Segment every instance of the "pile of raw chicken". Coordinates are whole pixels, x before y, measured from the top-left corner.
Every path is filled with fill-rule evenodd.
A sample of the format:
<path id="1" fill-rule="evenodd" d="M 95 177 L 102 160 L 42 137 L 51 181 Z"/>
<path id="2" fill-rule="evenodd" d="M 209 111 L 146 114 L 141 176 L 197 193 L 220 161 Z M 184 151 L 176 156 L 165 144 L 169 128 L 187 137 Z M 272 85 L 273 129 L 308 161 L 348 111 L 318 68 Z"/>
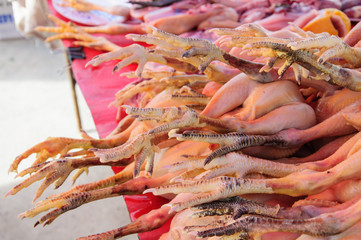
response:
<path id="1" fill-rule="evenodd" d="M 35 201 L 51 183 L 58 187 L 77 169 L 73 180 L 89 168 L 101 165 L 125 166 L 121 172 L 97 182 L 75 186 L 66 192 L 49 196 L 45 199 L 37 202 L 33 208 L 21 214 L 22 218 L 31 218 L 47 211 L 35 224 L 50 224 L 60 215 L 89 202 L 116 196 L 149 192 L 169 198 L 171 202 L 140 217 L 130 224 L 111 231 L 90 236 L 80 239 L 114 239 L 130 234 L 149 231 L 158 228 L 173 217 L 169 232 L 163 235 L 162 239 L 350 239 L 359 239 L 361 224 L 361 121 L 361 50 L 357 45 L 361 43 L 361 24 L 351 23 L 360 16 L 359 1 L 229 1 L 216 2 L 182 1 L 163 8 L 148 7 L 132 12 L 143 13 L 142 18 L 147 23 L 135 24 L 120 23 L 116 28 L 137 32 L 126 36 L 134 41 L 147 43 L 147 47 L 137 44 L 121 47 L 88 33 L 101 29 L 109 31 L 110 27 L 82 28 L 50 16 L 59 27 L 42 27 L 38 30 L 57 32 L 50 40 L 61 38 L 76 38 L 76 44 L 109 51 L 92 59 L 87 65 L 100 66 L 105 61 L 120 59 L 114 71 L 132 63 L 138 63 L 137 70 L 126 75 L 138 79 L 118 92 L 112 105 L 126 110 L 127 115 L 110 135 L 102 139 L 94 139 L 83 133 L 83 139 L 52 137 L 34 146 L 16 158 L 9 170 L 16 172 L 20 163 L 32 154 L 36 154 L 36 160 L 30 167 L 18 173 L 21 177 L 32 174 L 5 195 L 13 195 L 37 181 L 44 180 L 35 195 Z M 162 20 L 153 20 L 163 12 Z"/>

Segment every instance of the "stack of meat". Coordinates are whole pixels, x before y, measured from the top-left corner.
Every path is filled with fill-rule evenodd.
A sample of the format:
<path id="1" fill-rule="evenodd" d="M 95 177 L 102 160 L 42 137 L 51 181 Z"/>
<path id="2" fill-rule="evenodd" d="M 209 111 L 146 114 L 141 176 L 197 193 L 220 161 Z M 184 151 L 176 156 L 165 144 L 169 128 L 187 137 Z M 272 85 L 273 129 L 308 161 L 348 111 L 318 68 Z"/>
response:
<path id="1" fill-rule="evenodd" d="M 351 21 L 342 11 L 332 8 L 301 14 L 304 9 L 328 6 L 347 9 L 347 13 L 356 14 L 358 6 L 351 5 L 358 1 L 321 1 L 311 1 L 306 3 L 258 1 L 256 5 L 265 11 L 253 11 L 254 5 L 248 2 L 237 4 L 233 1 L 201 5 L 189 11 L 190 2 L 184 1 L 155 11 L 166 11 L 183 8 L 187 11 L 176 11 L 175 17 L 188 17 L 198 11 L 208 17 L 196 20 L 201 14 L 194 14 L 188 28 L 183 20 L 179 34 L 206 25 L 214 41 L 179 36 L 165 31 L 167 18 L 160 21 L 151 18 L 151 12 L 142 17 L 148 24 L 139 25 L 146 34 L 127 34 L 134 41 L 148 43 L 148 48 L 135 44 L 125 47 L 119 47 L 103 38 L 94 37 L 84 32 L 91 30 L 63 22 L 52 17 L 60 27 L 40 29 L 59 32 L 68 31 L 51 38 L 76 38 L 77 44 L 109 51 L 92 59 L 87 65 L 100 66 L 103 62 L 116 59 L 123 60 L 114 67 L 115 71 L 134 62 L 138 63 L 137 70 L 126 75 L 139 79 L 117 92 L 113 105 L 125 110 L 128 116 L 122 119 L 110 135 L 102 139 L 94 139 L 83 133 L 83 139 L 50 138 L 19 155 L 10 167 L 10 171 L 16 171 L 20 162 L 36 152 L 37 156 L 32 166 L 20 172 L 19 176 L 33 174 L 6 194 L 13 195 L 36 181 L 45 179 L 36 193 L 36 200 L 52 182 L 58 188 L 73 171 L 78 169 L 75 179 L 87 168 L 101 165 L 125 166 L 121 172 L 97 182 L 76 186 L 66 192 L 48 197 L 19 216 L 32 217 L 50 210 L 35 223 L 49 225 L 61 214 L 89 202 L 105 198 L 129 194 L 153 193 L 171 199 L 169 203 L 142 216 L 128 225 L 111 231 L 86 237 L 80 239 L 112 239 L 157 228 L 173 217 L 170 232 L 163 234 L 162 239 L 195 239 L 199 238 L 226 239 L 331 239 L 358 239 L 361 220 L 360 156 L 361 72 L 361 52 L 359 47 L 361 24 L 357 24 L 351 31 Z M 219 10 L 222 14 L 211 15 Z M 293 24 L 285 23 L 295 20 Z"/>

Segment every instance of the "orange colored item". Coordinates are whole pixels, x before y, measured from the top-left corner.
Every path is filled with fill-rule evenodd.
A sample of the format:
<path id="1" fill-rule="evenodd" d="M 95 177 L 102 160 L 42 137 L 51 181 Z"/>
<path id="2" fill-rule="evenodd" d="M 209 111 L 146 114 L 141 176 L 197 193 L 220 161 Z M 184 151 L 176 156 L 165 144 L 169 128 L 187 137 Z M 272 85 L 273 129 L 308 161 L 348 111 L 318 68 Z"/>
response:
<path id="1" fill-rule="evenodd" d="M 310 31 L 314 33 L 318 33 L 327 32 L 332 35 L 336 35 L 342 37 L 343 37 L 350 31 L 351 27 L 351 22 L 347 15 L 341 11 L 337 9 L 327 8 L 329 9 L 324 9 L 319 11 L 319 15 L 311 21 L 304 27 L 303 26 L 303 30 L 308 31 Z M 343 25 L 345 26 L 339 26 L 337 25 L 341 23 L 345 24 Z"/>

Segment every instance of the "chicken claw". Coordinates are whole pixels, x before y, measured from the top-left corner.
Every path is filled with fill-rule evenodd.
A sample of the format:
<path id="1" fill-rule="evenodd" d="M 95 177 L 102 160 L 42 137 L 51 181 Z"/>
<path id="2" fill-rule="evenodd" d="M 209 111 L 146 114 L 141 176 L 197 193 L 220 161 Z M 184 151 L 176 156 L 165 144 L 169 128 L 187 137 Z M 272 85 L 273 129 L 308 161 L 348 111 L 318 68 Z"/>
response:
<path id="1" fill-rule="evenodd" d="M 291 196 L 301 196 L 307 194 L 316 194 L 322 192 L 341 181 L 352 179 L 356 177 L 361 166 L 358 162 L 361 151 L 359 150 L 335 166 L 327 170 L 318 172 L 313 170 L 306 169 L 301 171 L 294 172 L 284 177 L 279 178 L 259 179 L 248 179 L 228 177 L 220 177 L 203 180 L 188 181 L 183 183 L 178 183 L 173 185 L 163 186 L 147 190 L 144 192 L 151 192 L 156 195 L 171 193 L 191 192 L 196 194 L 191 198 L 186 201 L 173 203 L 171 206 L 173 211 L 179 211 L 185 208 L 223 198 L 252 193 L 274 193 L 285 194 Z M 361 199 L 359 203 L 361 207 Z"/>
<path id="2" fill-rule="evenodd" d="M 318 57 L 311 52 L 303 49 L 294 50 L 287 44 L 271 42 L 260 42 L 248 43 L 245 47 L 250 49 L 257 48 L 268 48 L 273 50 L 273 54 L 278 58 L 284 59 L 285 63 L 280 68 L 278 71 L 280 78 L 292 65 L 292 64 L 296 63 L 309 71 L 314 74 L 316 79 L 321 79 L 333 84 L 348 88 L 355 91 L 361 91 L 361 73 L 356 70 L 341 67 L 328 62 L 320 63 L 318 61 Z"/>
<path id="3" fill-rule="evenodd" d="M 110 163 L 103 163 L 99 161 L 99 158 L 95 157 L 89 157 L 87 158 L 71 158 L 57 159 L 52 161 L 44 162 L 34 166 L 28 168 L 19 173 L 17 176 L 24 176 L 27 174 L 32 174 L 32 175 L 6 193 L 4 197 L 15 194 L 21 190 L 27 187 L 35 182 L 44 178 L 46 178 L 35 194 L 34 201 L 41 196 L 44 191 L 48 186 L 54 182 L 55 188 L 60 187 L 64 182 L 72 171 L 76 169 L 80 169 L 91 166 L 103 165 L 118 166 L 124 166 L 124 162 Z"/>
<path id="4" fill-rule="evenodd" d="M 137 44 L 133 44 L 127 47 L 119 48 L 119 47 L 114 51 L 96 56 L 86 64 L 86 67 L 90 65 L 97 66 L 103 62 L 118 59 L 123 60 L 114 67 L 113 71 L 119 71 L 123 67 L 128 65 L 132 63 L 138 63 L 138 66 L 135 72 L 138 77 L 141 77 L 142 72 L 147 61 L 151 61 L 163 64 L 167 63 L 163 56 L 153 53 L 147 49 Z"/>
<path id="5" fill-rule="evenodd" d="M 353 66 L 353 68 L 357 68 L 361 67 L 361 62 L 360 60 L 361 56 L 361 52 L 359 48 L 352 47 L 347 44 L 340 38 L 336 36 L 322 36 L 298 41 L 289 43 L 286 45 L 293 50 L 306 49 L 318 48 L 316 49 L 328 49 L 323 52 L 317 61 L 322 64 L 326 62 L 329 58 L 338 57 L 344 58 L 347 62 Z"/>
<path id="6" fill-rule="evenodd" d="M 197 82 L 201 82 L 205 84 L 209 81 L 207 77 L 203 75 L 197 75 L 178 75 L 174 76 L 164 77 L 160 79 L 154 78 L 149 80 L 143 81 L 137 84 L 132 83 L 128 85 L 124 88 L 116 93 L 116 97 L 115 104 L 116 106 L 120 106 L 128 99 L 139 93 L 151 91 L 160 91 L 165 89 L 168 87 L 181 87 L 193 83 Z M 144 71 L 143 73 L 142 75 L 144 75 Z"/>
<path id="7" fill-rule="evenodd" d="M 25 180 L 10 190 L 5 196 L 12 195 L 27 187 L 33 183 L 42 179 L 45 178 L 44 182 L 42 184 L 39 188 L 36 193 L 33 201 L 40 197 L 44 191 L 48 186 L 54 182 L 55 188 L 60 187 L 69 175 L 75 168 L 72 165 L 72 159 L 62 159 L 60 160 L 56 160 L 39 164 L 26 169 L 19 173 L 20 176 L 27 174 L 35 173 Z"/>
<path id="8" fill-rule="evenodd" d="M 122 145 L 111 149 L 92 149 L 95 155 L 100 158 L 100 162 L 116 162 L 125 158 L 129 158 L 135 154 L 135 158 L 134 177 L 138 176 L 141 166 L 146 159 L 148 159 L 146 167 L 146 171 L 150 176 L 153 170 L 154 151 L 158 151 L 158 147 L 156 145 L 159 140 L 158 139 L 168 135 L 169 130 L 187 127 L 201 127 L 205 125 L 204 123 L 200 123 L 195 111 L 187 107 L 156 108 L 137 108 L 128 106 L 124 106 L 127 114 L 137 117 L 139 121 L 146 120 L 153 120 L 164 123 L 132 138 Z"/>
<path id="9" fill-rule="evenodd" d="M 169 132 L 171 130 L 185 128 L 196 128 L 203 127 L 207 126 L 208 128 L 213 129 L 220 131 L 234 131 L 232 125 L 225 121 L 218 119 L 207 117 L 200 114 L 196 111 L 186 106 L 175 107 L 155 108 L 143 108 L 143 109 L 125 106 L 127 113 L 141 120 L 147 120 L 151 119 L 156 121 L 165 122 L 166 123 L 152 129 L 147 133 L 151 134 L 160 133 L 165 131 Z M 174 133 L 173 130 L 170 135 Z"/>
<path id="10" fill-rule="evenodd" d="M 42 223 L 45 225 L 52 223 L 57 217 L 66 212 L 79 207 L 84 204 L 88 203 L 102 199 L 124 195 L 128 195 L 139 194 L 143 191 L 148 187 L 152 187 L 157 186 L 163 184 L 168 181 L 171 176 L 175 176 L 173 175 L 164 176 L 157 178 L 138 177 L 117 185 L 99 189 L 89 191 L 73 192 L 66 194 L 67 195 L 62 194 L 58 196 L 46 198 L 45 200 L 37 202 L 35 206 L 31 209 L 19 215 L 19 217 L 26 218 L 32 218 L 43 212 L 47 211 L 55 207 L 55 209 L 49 212 L 42 217 L 36 222 L 35 226 Z"/>
<path id="11" fill-rule="evenodd" d="M 282 147 L 288 143 L 281 138 L 276 135 L 265 136 L 257 135 L 247 135 L 239 133 L 218 134 L 200 133 L 186 133 L 180 134 L 175 134 L 171 136 L 178 138 L 176 140 L 186 140 L 199 141 L 211 143 L 216 143 L 221 145 L 221 147 L 212 152 L 204 161 L 204 165 L 208 164 L 214 159 L 221 156 L 234 151 L 238 151 L 244 148 L 253 146 L 270 145 Z"/>
<path id="12" fill-rule="evenodd" d="M 10 166 L 9 172 L 13 171 L 17 171 L 18 166 L 22 160 L 28 157 L 35 152 L 37 154 L 37 158 L 33 165 L 34 166 L 41 163 L 45 161 L 49 158 L 57 156 L 59 153 L 62 157 L 67 154 L 69 150 L 76 148 L 82 148 L 86 150 L 92 147 L 92 140 L 88 139 L 76 139 L 59 137 L 55 138 L 56 137 L 51 137 L 46 140 L 34 146 L 26 151 L 22 154 L 18 156 Z"/>
<path id="13" fill-rule="evenodd" d="M 52 15 L 47 16 L 55 23 L 59 26 L 57 27 L 48 27 L 40 26 L 36 28 L 37 31 L 50 32 L 58 33 L 55 35 L 47 38 L 46 41 L 47 42 L 53 41 L 57 39 L 75 39 L 74 44 L 76 45 L 83 46 L 105 51 L 112 51 L 119 48 L 117 45 L 107 40 L 106 38 L 93 36 L 85 31 L 80 27 L 71 22 L 65 22 L 59 19 Z"/>
<path id="14" fill-rule="evenodd" d="M 198 59 L 198 61 L 194 61 L 189 63 L 197 65 L 200 71 L 204 71 L 206 75 L 210 74 L 206 72 L 207 68 L 213 60 L 217 60 L 225 63 L 239 69 L 244 72 L 252 79 L 262 82 L 269 82 L 277 79 L 275 71 L 265 72 L 260 72 L 260 69 L 265 65 L 261 64 L 252 62 L 238 58 L 227 53 L 208 40 L 202 39 L 185 38 L 157 29 L 153 27 L 149 27 L 149 32 L 160 39 L 172 44 L 176 47 L 179 47 L 187 51 L 181 56 L 185 59 Z"/>
<path id="15" fill-rule="evenodd" d="M 36 153 L 37 157 L 35 161 L 32 166 L 34 166 L 44 162 L 51 157 L 55 157 L 60 154 L 60 158 L 67 157 L 72 157 L 82 155 L 87 155 L 92 153 L 88 149 L 96 147 L 97 148 L 108 148 L 116 146 L 124 142 L 123 136 L 119 135 L 111 138 L 105 139 L 96 139 L 90 138 L 80 139 L 60 137 L 50 137 L 46 140 L 34 146 L 23 153 L 16 158 L 9 168 L 9 172 L 16 172 L 19 164 L 23 160 L 29 157 L 31 154 Z M 84 149 L 77 152 L 69 152 L 70 150 L 79 148 Z"/>
<path id="16" fill-rule="evenodd" d="M 154 151 L 151 151 L 152 149 L 157 151 L 156 147 L 151 145 L 151 141 L 154 136 L 144 133 L 146 134 L 140 134 L 129 140 L 122 145 L 114 148 L 108 149 L 90 149 L 94 152 L 95 156 L 99 157 L 100 161 L 104 163 L 113 162 L 119 162 L 120 160 L 127 161 L 122 159 L 129 159 L 128 162 L 132 161 L 129 158 L 135 155 L 135 159 L 134 176 L 137 177 L 140 171 L 140 167 L 147 158 L 154 159 Z M 152 168 L 147 171 L 152 173 Z"/>
<path id="17" fill-rule="evenodd" d="M 197 233 L 197 236 L 205 238 L 215 236 L 222 236 L 233 235 L 236 233 L 247 233 L 254 239 L 260 239 L 263 234 L 267 232 L 292 232 L 301 233 L 317 237 L 322 237 L 334 235 L 344 231 L 352 226 L 361 219 L 360 210 L 361 201 L 360 200 L 348 208 L 336 211 L 324 213 L 314 217 L 303 219 L 279 219 L 267 216 L 247 215 L 242 216 L 233 223 L 226 226 L 202 231 Z"/>

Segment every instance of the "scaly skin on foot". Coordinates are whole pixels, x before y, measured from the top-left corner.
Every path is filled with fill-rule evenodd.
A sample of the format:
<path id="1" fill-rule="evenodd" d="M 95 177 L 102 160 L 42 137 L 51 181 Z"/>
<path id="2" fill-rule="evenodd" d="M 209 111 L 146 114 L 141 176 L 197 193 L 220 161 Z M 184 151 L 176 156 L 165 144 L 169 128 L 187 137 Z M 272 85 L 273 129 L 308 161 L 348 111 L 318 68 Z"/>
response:
<path id="1" fill-rule="evenodd" d="M 146 92 L 150 92 L 154 94 L 163 90 L 170 87 L 175 88 L 180 88 L 189 84 L 196 82 L 205 84 L 209 81 L 207 77 L 203 75 L 176 75 L 178 76 L 173 76 L 161 78 L 153 78 L 149 80 L 145 80 L 141 82 L 136 84 L 132 83 L 128 85 L 121 90 L 116 93 L 116 99 L 113 104 L 116 106 L 121 106 L 127 100 L 139 93 Z"/>
<path id="2" fill-rule="evenodd" d="M 360 48 L 352 47 L 347 44 L 340 38 L 336 36 L 323 36 L 297 41 L 288 43 L 287 46 L 293 50 L 306 49 L 318 49 L 322 51 L 317 61 L 322 64 L 332 58 L 336 57 L 340 57 L 346 60 L 348 64 L 352 66 L 352 68 L 359 68 L 361 65 L 360 57 L 361 59 L 361 52 Z M 327 49 L 323 51 L 322 49 Z"/>
<path id="3" fill-rule="evenodd" d="M 321 172 L 306 169 L 292 173 L 284 177 L 279 178 L 261 179 L 249 179 L 226 177 L 219 177 L 207 180 L 194 180 L 194 181 L 165 186 L 147 190 L 144 192 L 151 192 L 156 195 L 160 195 L 168 193 L 173 193 L 177 194 L 183 192 L 198 193 L 194 197 L 186 202 L 180 202 L 172 204 L 172 211 L 179 211 L 185 208 L 223 198 L 252 193 L 265 193 L 269 194 L 274 193 L 284 194 L 292 196 L 301 196 L 307 194 L 314 194 L 319 193 L 327 189 L 341 181 L 351 179 L 358 179 L 358 172 L 361 165 L 358 161 L 361 151 L 359 150 L 337 165 L 327 170 Z"/>
<path id="4" fill-rule="evenodd" d="M 128 141 L 122 145 L 111 149 L 91 149 L 101 162 L 116 162 L 122 159 L 131 157 L 131 156 L 135 155 L 135 161 L 136 163 L 134 171 L 134 176 L 139 175 L 140 167 L 147 157 L 148 159 L 147 171 L 151 175 L 154 151 L 159 151 L 156 146 L 157 136 L 167 134 L 171 129 L 194 128 L 208 126 L 215 128 L 227 129 L 227 125 L 220 120 L 208 118 L 200 115 L 195 111 L 187 107 L 154 108 L 137 108 L 128 106 L 124 106 L 128 114 L 132 116 L 136 116 L 138 120 L 142 121 L 145 120 L 153 120 L 161 122 L 162 124 L 153 128 L 146 132 L 138 135 Z"/>
<path id="5" fill-rule="evenodd" d="M 19 215 L 20 217 L 25 218 L 25 217 L 30 218 L 34 217 L 41 213 L 49 210 L 55 208 L 46 214 L 37 221 L 35 225 L 42 224 L 47 225 L 54 221 L 57 217 L 66 212 L 81 206 L 82 205 L 94 201 L 102 199 L 124 195 L 130 195 L 139 194 L 143 191 L 148 187 L 152 187 L 159 186 L 163 184 L 168 182 L 170 178 L 174 177 L 178 173 L 173 173 L 157 178 L 140 177 L 133 179 L 131 179 L 123 183 L 108 187 L 104 187 L 100 189 L 93 190 L 87 191 L 83 191 L 70 192 L 66 195 L 62 194 L 56 197 L 54 196 L 46 199 L 42 201 L 36 203 L 35 207 Z"/>
<path id="6" fill-rule="evenodd" d="M 299 147 L 308 142 L 315 139 L 327 136 L 338 136 L 352 133 L 356 131 L 356 128 L 352 126 L 352 122 L 350 122 L 346 116 L 348 113 L 352 113 L 354 120 L 360 115 L 360 106 L 361 102 L 360 100 L 346 107 L 335 115 L 316 125 L 307 129 L 296 129 L 292 128 L 278 132 L 272 135 L 248 135 L 236 133 L 222 134 L 215 134 L 211 135 L 207 133 L 188 133 L 171 135 L 180 140 L 186 140 L 201 141 L 220 144 L 221 147 L 212 152 L 205 160 L 205 164 L 207 164 L 215 158 L 233 151 L 238 151 L 247 147 L 267 145 L 283 148 Z M 328 128 L 330 125 L 334 126 L 332 129 Z"/>
<path id="7" fill-rule="evenodd" d="M 292 64 L 296 63 L 309 71 L 314 74 L 316 79 L 318 78 L 326 81 L 333 84 L 348 88 L 355 91 L 360 91 L 361 89 L 360 78 L 361 80 L 361 73 L 356 70 L 346 68 L 327 62 L 320 63 L 317 56 L 311 52 L 302 49 L 294 50 L 290 47 L 288 47 L 288 44 L 268 42 L 267 41 L 263 42 L 257 42 L 248 44 L 244 47 L 249 48 L 265 48 L 272 49 L 274 54 L 278 58 L 284 59 L 285 61 L 284 65 L 277 71 L 281 77 Z"/>
<path id="8" fill-rule="evenodd" d="M 87 63 L 85 67 L 90 66 L 88 65 L 98 66 L 101 62 L 108 61 L 116 59 L 121 59 L 122 61 L 114 66 L 113 72 L 118 71 L 122 68 L 132 63 L 139 63 L 135 73 L 139 78 L 143 70 L 144 66 L 147 61 L 151 61 L 163 64 L 166 64 L 166 59 L 162 56 L 158 54 L 154 54 L 145 48 L 137 44 L 133 44 L 122 48 L 118 47 L 117 49 L 112 50 L 108 53 L 103 54 L 95 56 L 92 60 Z"/>
<path id="9" fill-rule="evenodd" d="M 197 56 L 201 56 L 202 61 L 196 65 L 199 69 L 207 75 L 206 69 L 212 61 L 217 60 L 239 69 L 244 72 L 252 79 L 262 82 L 269 82 L 275 79 L 275 72 L 272 71 L 268 72 L 260 72 L 260 70 L 263 66 L 263 64 L 256 63 L 244 60 L 231 55 L 225 52 L 209 41 L 208 40 L 200 39 L 183 38 L 176 35 L 165 32 L 156 28 L 152 27 L 150 32 L 155 36 L 175 46 L 186 50 L 182 56 L 186 58 L 193 58 Z"/>
<path id="10" fill-rule="evenodd" d="M 59 137 L 51 137 L 44 141 L 34 146 L 23 153 L 16 158 L 9 168 L 9 172 L 16 172 L 19 164 L 23 160 L 27 158 L 32 154 L 37 154 L 36 161 L 32 164 L 35 165 L 45 162 L 48 159 L 60 155 L 60 157 L 65 157 L 69 155 L 76 156 L 74 153 L 70 154 L 69 151 L 73 149 L 81 148 L 85 150 L 95 147 L 102 148 L 113 147 L 118 145 L 124 142 L 124 136 L 121 134 L 108 139 L 78 139 Z M 81 155 L 91 153 L 88 151 L 84 152 L 77 152 Z"/>
<path id="11" fill-rule="evenodd" d="M 331 156 L 300 164 L 274 162 L 254 156 L 275 150 L 277 156 L 288 156 L 305 144 L 319 138 L 347 135 L 361 129 L 360 118 L 360 101 L 346 107 L 338 107 L 339 112 L 331 109 L 322 122 L 316 125 L 313 110 L 308 104 L 321 95 L 317 92 L 323 88 L 314 84 L 298 86 L 290 81 L 267 83 L 283 77 L 299 83 L 312 82 L 310 76 L 357 90 L 358 71 L 345 68 L 358 66 L 357 56 L 343 58 L 349 63 L 338 66 L 333 58 L 353 54 L 355 49 L 342 44 L 340 39 L 305 32 L 297 28 L 286 38 L 273 35 L 263 28 L 250 24 L 239 30 L 216 29 L 218 33 L 229 35 L 217 42 L 230 47 L 245 47 L 242 53 L 254 54 L 248 58 L 258 62 L 247 61 L 222 50 L 210 41 L 180 37 L 151 27 L 144 27 L 148 35 L 128 34 L 128 38 L 154 45 L 146 48 L 136 44 L 122 48 L 112 45 L 105 45 L 98 39 L 86 34 L 85 29 L 58 21 L 59 28 L 49 30 L 61 33 L 53 39 L 71 37 L 79 40 L 79 45 L 96 46 L 112 52 L 95 57 L 87 65 L 99 66 L 102 62 L 117 59 L 123 60 L 114 67 L 114 72 L 133 62 L 138 63 L 138 69 L 128 77 L 138 77 L 138 81 L 118 92 L 114 105 L 125 108 L 128 116 L 108 138 L 97 140 L 84 136 L 83 140 L 54 138 L 39 144 L 23 154 L 13 163 L 12 170 L 16 170 L 18 164 L 32 153 L 38 153 L 38 159 L 33 166 L 21 172 L 19 176 L 33 173 L 30 177 L 10 191 L 6 195 L 14 194 L 38 180 L 45 179 L 36 194 L 35 199 L 52 183 L 57 187 L 61 185 L 73 170 L 79 169 L 76 177 L 92 165 L 128 165 L 121 173 L 96 182 L 75 187 L 64 193 L 52 195 L 19 216 L 32 217 L 45 212 L 36 224 L 49 224 L 62 214 L 89 202 L 119 195 L 152 192 L 156 195 L 175 193 L 176 197 L 169 204 L 142 217 L 127 226 L 104 233 L 91 236 L 85 239 L 112 239 L 133 233 L 151 230 L 160 226 L 178 211 L 201 203 L 203 209 L 193 215 L 198 217 L 227 216 L 219 220 L 220 227 L 216 229 L 216 220 L 208 226 L 190 226 L 186 229 L 201 237 L 220 236 L 225 238 L 244 237 L 259 238 L 265 232 L 286 231 L 320 236 L 333 235 L 348 228 L 360 219 L 359 205 L 354 202 L 346 207 L 336 207 L 322 198 L 318 200 L 305 199 L 291 208 L 286 208 L 240 200 L 238 196 L 244 194 L 259 199 L 267 198 L 282 204 L 283 199 L 269 194 L 288 195 L 287 200 L 290 207 L 295 197 L 320 197 L 326 191 L 341 192 L 340 187 L 333 187 L 346 181 L 358 181 L 360 168 L 359 160 L 361 144 L 353 137 Z M 232 77 L 231 66 L 244 71 L 228 85 L 220 86 Z M 161 66 L 161 72 L 154 71 L 144 64 L 152 61 L 172 68 Z M 177 152 L 176 148 L 182 149 L 183 144 L 195 145 L 191 152 Z M 69 158 L 40 163 L 58 155 Z M 205 85 L 211 81 L 216 83 L 208 94 Z M 168 153 L 167 161 L 161 164 L 153 159 L 159 160 Z M 321 49 L 322 44 L 327 38 L 330 42 L 326 49 Z M 304 97 L 298 92 L 305 86 L 315 88 L 302 90 Z M 200 114 L 197 107 L 203 108 L 204 104 L 208 106 Z M 335 87 L 326 94 L 332 94 L 340 88 Z M 309 147 L 320 146 L 318 142 L 312 142 Z M 263 127 L 257 126 L 256 121 L 263 122 Z M 300 108 L 293 111 L 289 109 L 296 105 Z M 219 200 L 234 196 L 234 200 Z M 241 134 L 236 131 L 250 133 L 254 135 Z M 199 70 L 206 75 L 196 74 Z M 239 105 L 246 110 L 238 110 Z M 342 96 L 351 98 L 348 93 Z"/>
<path id="12" fill-rule="evenodd" d="M 33 201 L 40 197 L 44 191 L 50 184 L 54 183 L 55 187 L 56 188 L 60 187 L 64 182 L 73 170 L 77 169 L 81 169 L 85 167 L 102 165 L 117 166 L 121 166 L 122 162 L 113 163 L 107 164 L 100 162 L 99 158 L 95 157 L 91 157 L 87 158 L 80 158 L 74 159 L 68 158 L 50 161 L 39 164 L 28 168 L 19 173 L 18 176 L 24 176 L 27 174 L 32 174 L 31 176 L 13 188 L 7 193 L 6 192 L 5 197 L 9 195 L 13 195 L 37 181 L 41 180 L 45 178 L 44 182 L 42 184 L 39 188 L 36 193 Z"/>
<path id="13" fill-rule="evenodd" d="M 267 232 L 292 232 L 301 233 L 316 237 L 322 237 L 334 235 L 344 231 L 351 227 L 361 219 L 360 214 L 360 200 L 344 208 L 339 209 L 332 207 L 328 208 L 332 211 L 327 210 L 319 215 L 315 216 L 309 216 L 305 218 L 295 218 L 295 216 L 285 219 L 281 218 L 277 218 L 259 215 L 245 215 L 238 218 L 235 222 L 223 227 L 214 228 L 203 231 L 200 231 L 196 234 L 200 237 L 225 236 L 233 235 L 236 233 L 241 233 L 246 232 L 255 239 L 260 239 L 263 234 Z"/>

